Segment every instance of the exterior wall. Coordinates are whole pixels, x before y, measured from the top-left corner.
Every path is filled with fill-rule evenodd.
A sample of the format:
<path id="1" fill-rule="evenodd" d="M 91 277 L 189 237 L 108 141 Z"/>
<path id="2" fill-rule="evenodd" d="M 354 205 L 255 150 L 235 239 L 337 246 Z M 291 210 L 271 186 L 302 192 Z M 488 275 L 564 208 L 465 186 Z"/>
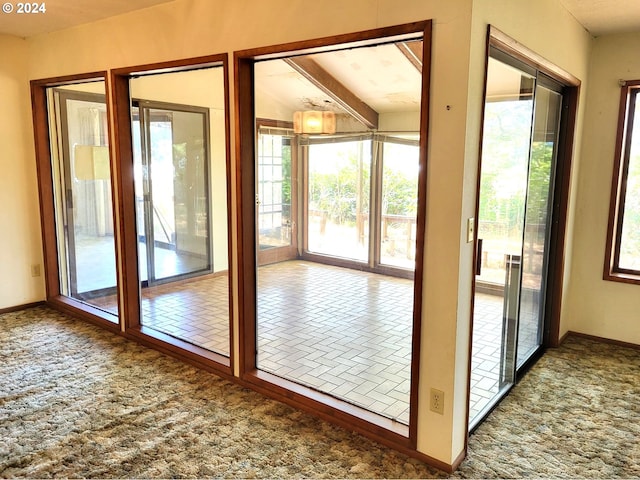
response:
<path id="1" fill-rule="evenodd" d="M 36 173 L 31 122 L 29 85 L 27 81 L 27 42 L 18 38 L 0 35 L 0 50 L 2 57 L 0 64 L 0 147 L 0 249 L 0 309 L 7 308 L 43 300 L 45 296 L 44 276 L 31 277 L 31 265 L 39 265 L 42 272 L 42 254 Z"/>
<path id="2" fill-rule="evenodd" d="M 590 82 L 586 93 L 585 114 L 582 149 L 582 166 L 578 180 L 577 203 L 578 207 L 575 214 L 573 265 L 566 312 L 569 330 L 640 345 L 640 286 L 603 280 L 603 272 L 616 135 L 620 92 L 618 81 L 640 79 L 640 59 L 637 54 L 640 44 L 640 33 L 633 34 L 611 35 L 595 39 L 590 68 Z"/>

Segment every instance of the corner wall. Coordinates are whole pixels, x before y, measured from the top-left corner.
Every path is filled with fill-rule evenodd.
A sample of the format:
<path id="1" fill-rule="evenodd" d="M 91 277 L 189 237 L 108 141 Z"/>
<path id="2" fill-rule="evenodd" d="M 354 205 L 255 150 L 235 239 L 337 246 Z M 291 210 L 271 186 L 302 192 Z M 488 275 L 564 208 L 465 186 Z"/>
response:
<path id="1" fill-rule="evenodd" d="M 0 66 L 0 151 L 0 309 L 7 308 L 44 300 L 45 294 L 37 184 L 30 111 L 30 95 L 27 71 L 28 44 L 26 40 L 0 34 L 0 51 L 3 57 Z M 41 270 L 40 277 L 32 277 L 31 265 L 39 265 Z"/>
<path id="2" fill-rule="evenodd" d="M 582 166 L 578 180 L 577 203 L 580 207 L 576 210 L 572 278 L 567 305 L 568 329 L 577 332 L 636 344 L 640 344 L 640 286 L 603 280 L 603 274 L 616 134 L 620 93 L 619 80 L 640 80 L 640 33 L 603 36 L 595 39 L 590 68 L 590 82 L 586 94 L 584 127 L 582 149 Z"/>

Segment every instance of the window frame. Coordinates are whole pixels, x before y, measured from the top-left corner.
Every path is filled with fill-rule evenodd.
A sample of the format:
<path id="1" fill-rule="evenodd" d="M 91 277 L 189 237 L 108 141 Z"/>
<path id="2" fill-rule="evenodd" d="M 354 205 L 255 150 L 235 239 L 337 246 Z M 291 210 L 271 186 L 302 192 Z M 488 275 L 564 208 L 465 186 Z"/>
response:
<path id="1" fill-rule="evenodd" d="M 119 324 L 113 322 L 114 315 L 94 306 L 62 294 L 60 282 L 60 269 L 58 261 L 58 244 L 55 209 L 51 140 L 49 126 L 49 107 L 47 97 L 47 90 L 65 86 L 100 81 L 105 82 L 105 99 L 108 86 L 108 71 L 97 71 L 73 75 L 32 80 L 30 84 L 34 133 L 34 140 L 39 194 L 40 220 L 42 235 L 46 297 L 46 303 L 50 306 L 115 332 L 120 330 Z M 113 152 L 113 145 L 109 142 L 111 181 L 114 185 Z M 108 124 L 108 137 L 112 138 L 111 125 Z M 110 118 L 110 106 L 107 101 L 107 117 Z M 115 317 L 120 319 L 122 311 Z M 118 261 L 118 253 L 116 249 L 116 261 Z M 115 204 L 112 209 L 115 213 Z M 116 224 L 114 216 L 114 229 Z"/>
<path id="2" fill-rule="evenodd" d="M 634 109 L 640 93 L 640 80 L 622 81 L 621 87 L 613 170 L 607 234 L 607 239 L 603 279 L 607 280 L 640 285 L 640 270 L 634 270 L 620 267 L 620 249 L 622 241 L 622 230 L 624 219 L 624 211 L 627 189 L 627 182 L 630 160 L 630 153 L 635 113 Z"/>

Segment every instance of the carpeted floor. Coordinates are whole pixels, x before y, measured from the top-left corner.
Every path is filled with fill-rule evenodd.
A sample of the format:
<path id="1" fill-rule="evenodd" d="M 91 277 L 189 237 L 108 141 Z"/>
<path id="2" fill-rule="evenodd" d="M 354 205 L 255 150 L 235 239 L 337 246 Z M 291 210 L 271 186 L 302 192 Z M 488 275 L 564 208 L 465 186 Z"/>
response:
<path id="1" fill-rule="evenodd" d="M 447 477 L 444 473 L 356 435 L 127 340 L 45 308 L 36 308 L 0 316 L 0 477 L 166 478 L 171 477 L 279 478 L 392 478 Z M 561 348 L 549 351 L 470 439 L 468 457 L 453 477 L 472 478 L 558 477 L 617 478 L 640 477 L 640 352 L 572 337 Z"/>

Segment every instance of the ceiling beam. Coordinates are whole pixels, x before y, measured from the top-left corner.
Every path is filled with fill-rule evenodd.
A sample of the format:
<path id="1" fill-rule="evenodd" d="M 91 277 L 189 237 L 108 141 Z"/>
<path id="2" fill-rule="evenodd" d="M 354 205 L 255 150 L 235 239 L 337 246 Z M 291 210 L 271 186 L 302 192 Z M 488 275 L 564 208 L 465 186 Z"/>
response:
<path id="1" fill-rule="evenodd" d="M 368 128 L 373 129 L 378 129 L 378 113 L 346 87 L 316 62 L 312 59 L 306 56 L 285 58 L 284 61 L 327 95 L 333 99 L 337 104 L 362 123 Z"/>
<path id="2" fill-rule="evenodd" d="M 396 43 L 397 47 L 414 66 L 422 74 L 423 58 L 423 41 L 411 41 L 409 42 L 400 42 Z"/>

